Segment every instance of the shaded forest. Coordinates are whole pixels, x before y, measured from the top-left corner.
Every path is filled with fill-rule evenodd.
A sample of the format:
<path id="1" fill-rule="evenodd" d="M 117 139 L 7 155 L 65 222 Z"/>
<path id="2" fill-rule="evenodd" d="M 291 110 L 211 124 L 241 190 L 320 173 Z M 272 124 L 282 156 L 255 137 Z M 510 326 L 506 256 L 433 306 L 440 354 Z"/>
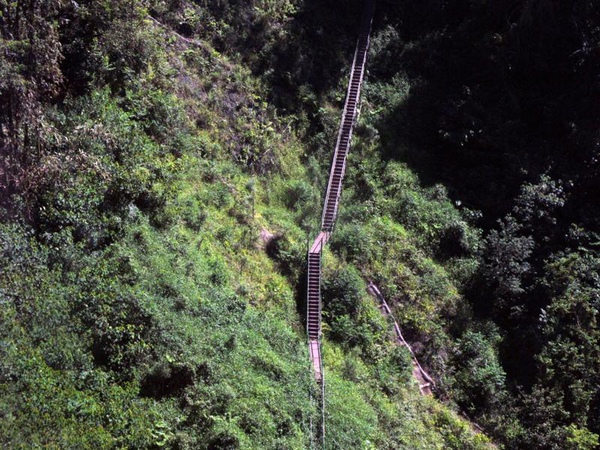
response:
<path id="1" fill-rule="evenodd" d="M 500 364 L 506 373 L 505 392 L 485 398 L 473 391 L 462 405 L 496 429 L 508 448 L 586 448 L 598 444 L 575 442 L 574 429 L 598 431 L 598 312 L 599 178 L 599 66 L 600 10 L 594 2 L 578 1 L 559 2 L 545 1 L 435 2 L 388 2 L 389 10 L 380 10 L 382 27 L 371 67 L 373 80 L 386 84 L 406 83 L 406 96 L 380 115 L 374 126 L 382 135 L 384 159 L 405 161 L 427 185 L 442 184 L 459 210 L 470 210 L 471 224 L 484 230 L 478 253 L 479 266 L 463 290 L 477 317 L 495 323 L 501 341 L 498 345 Z M 448 252 L 462 252 L 459 230 L 452 230 L 445 245 Z"/>

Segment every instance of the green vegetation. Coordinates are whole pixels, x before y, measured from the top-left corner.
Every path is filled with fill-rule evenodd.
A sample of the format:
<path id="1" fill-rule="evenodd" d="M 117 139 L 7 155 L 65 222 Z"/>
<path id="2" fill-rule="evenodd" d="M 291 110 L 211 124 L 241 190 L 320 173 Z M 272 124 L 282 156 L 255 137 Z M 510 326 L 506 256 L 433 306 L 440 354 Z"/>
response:
<path id="1" fill-rule="evenodd" d="M 441 371 L 448 395 L 505 448 L 532 449 L 597 448 L 599 435 L 597 374 L 598 348 L 595 335 L 598 289 L 598 139 L 596 99 L 600 11 L 595 3 L 582 1 L 450 2 L 433 0 L 424 2 L 383 2 L 371 54 L 371 75 L 364 116 L 366 142 L 380 141 L 379 153 L 384 169 L 362 181 L 369 189 L 368 204 L 381 205 L 372 186 L 399 161 L 420 177 L 423 195 L 415 196 L 407 186 L 399 193 L 392 191 L 384 198 L 407 199 L 394 206 L 409 238 L 441 267 L 464 300 L 450 300 L 453 289 L 441 288 L 447 300 L 433 302 L 448 319 L 443 327 L 452 343 L 443 343 L 435 354 L 424 354 L 431 368 L 444 361 Z M 405 308 L 413 300 L 403 291 L 387 293 Z M 409 327 L 418 331 L 427 321 L 422 320 Z M 434 279 L 430 275 L 420 286 L 431 286 Z"/>
<path id="2" fill-rule="evenodd" d="M 306 249 L 316 232 L 362 3 L 302 0 L 238 1 L 0 1 L 0 444 L 7 448 L 308 449 L 320 412 L 308 393 L 317 389 L 311 376 L 303 329 Z M 500 449 L 591 449 L 599 446 L 598 337 L 599 263 L 597 86 L 599 10 L 590 2 L 489 2 L 381 0 L 377 8 L 364 100 L 347 170 L 338 224 L 323 261 L 327 449 L 486 449 L 491 435 Z M 416 387 L 409 352 L 394 343 L 392 328 L 366 291 L 367 280 L 379 285 L 420 361 L 437 380 L 436 398 L 421 397 Z M 486 430 L 478 434 L 467 416 Z"/>

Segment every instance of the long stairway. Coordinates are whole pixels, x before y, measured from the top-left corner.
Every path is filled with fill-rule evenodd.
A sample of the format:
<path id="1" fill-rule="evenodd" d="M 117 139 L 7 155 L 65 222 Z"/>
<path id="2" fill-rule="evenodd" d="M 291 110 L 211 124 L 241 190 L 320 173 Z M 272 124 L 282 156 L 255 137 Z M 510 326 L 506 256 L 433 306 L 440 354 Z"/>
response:
<path id="1" fill-rule="evenodd" d="M 374 0 L 366 0 L 364 13 L 354 56 L 344 108 L 333 157 L 325 198 L 320 231 L 308 253 L 307 313 L 307 331 L 310 357 L 316 382 L 323 384 L 324 380 L 323 367 L 320 348 L 321 330 L 321 254 L 333 231 L 338 211 L 342 188 L 342 181 L 345 173 L 347 156 L 349 152 L 353 128 L 357 117 L 361 86 L 363 81 L 370 38 L 370 34 L 374 8 Z"/>
<path id="2" fill-rule="evenodd" d="M 332 233 L 336 218 L 342 189 L 342 181 L 345 173 L 347 156 L 349 152 L 353 128 L 357 118 L 360 93 L 363 81 L 370 38 L 370 34 L 374 5 L 374 0 L 367 0 L 353 61 L 346 99 L 330 172 L 322 218 L 321 229 Z"/>

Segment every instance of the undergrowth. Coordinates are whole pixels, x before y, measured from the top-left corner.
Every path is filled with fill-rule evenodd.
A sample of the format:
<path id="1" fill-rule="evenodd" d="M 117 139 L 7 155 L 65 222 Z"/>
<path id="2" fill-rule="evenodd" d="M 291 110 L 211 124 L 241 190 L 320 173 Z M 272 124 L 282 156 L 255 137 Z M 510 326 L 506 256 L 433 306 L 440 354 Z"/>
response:
<path id="1" fill-rule="evenodd" d="M 48 32 L 35 37 L 62 47 L 62 58 L 42 60 L 57 91 L 50 94 L 30 79 L 32 67 L 17 43 L 7 53 L 9 83 L 0 84 L 2 95 L 36 99 L 2 113 L 14 135 L 0 135 L 6 148 L 13 149 L 7 158 L 0 214 L 0 443 L 9 448 L 126 448 L 225 449 L 308 448 L 320 412 L 308 397 L 314 389 L 302 325 L 306 249 L 316 230 L 330 156 L 326 144 L 333 141 L 340 95 L 306 92 L 303 109 L 280 114 L 270 101 L 273 78 L 267 73 L 257 74 L 280 38 L 292 39 L 288 25 L 302 11 L 300 2 L 285 1 L 211 7 L 184 2 L 152 2 L 152 7 L 88 2 L 64 7 L 59 1 L 46 17 L 33 7 L 32 13 Z M 469 225 L 468 211 L 457 212 L 441 187 L 425 188 L 403 164 L 384 164 L 377 158 L 380 142 L 370 134 L 370 120 L 363 120 L 352 157 L 337 230 L 324 262 L 326 422 L 328 448 L 446 449 L 487 448 L 488 438 L 471 431 L 466 422 L 436 399 L 421 397 L 411 375 L 412 366 L 408 352 L 391 341 L 391 328 L 366 292 L 366 280 L 374 280 L 382 289 L 424 360 L 440 376 L 442 395 L 449 395 L 454 378 L 444 378 L 457 350 L 452 346 L 467 327 L 452 322 L 464 306 L 460 290 L 474 268 L 477 230 Z M 238 11 L 267 39 L 255 53 L 241 54 Z M 10 32 L 3 28 L 2 46 L 8 45 Z M 1 4 L 5 15 L 15 14 L 6 4 Z M 36 118 L 28 129 L 24 117 Z"/>

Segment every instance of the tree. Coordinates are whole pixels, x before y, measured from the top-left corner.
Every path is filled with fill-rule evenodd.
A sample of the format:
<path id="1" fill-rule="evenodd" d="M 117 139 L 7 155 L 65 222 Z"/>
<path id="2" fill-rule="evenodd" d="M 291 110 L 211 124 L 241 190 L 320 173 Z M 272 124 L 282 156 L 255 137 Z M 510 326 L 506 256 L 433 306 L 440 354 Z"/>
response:
<path id="1" fill-rule="evenodd" d="M 34 0 L 0 1 L 0 124 L 0 179 L 0 201 L 5 204 L 11 195 L 22 190 L 25 183 L 25 178 L 39 157 L 49 133 L 48 125 L 43 116 L 41 103 L 56 99 L 61 92 L 62 74 L 60 67 L 63 57 L 58 28 L 62 2 L 61 0 L 38 1 Z"/>

